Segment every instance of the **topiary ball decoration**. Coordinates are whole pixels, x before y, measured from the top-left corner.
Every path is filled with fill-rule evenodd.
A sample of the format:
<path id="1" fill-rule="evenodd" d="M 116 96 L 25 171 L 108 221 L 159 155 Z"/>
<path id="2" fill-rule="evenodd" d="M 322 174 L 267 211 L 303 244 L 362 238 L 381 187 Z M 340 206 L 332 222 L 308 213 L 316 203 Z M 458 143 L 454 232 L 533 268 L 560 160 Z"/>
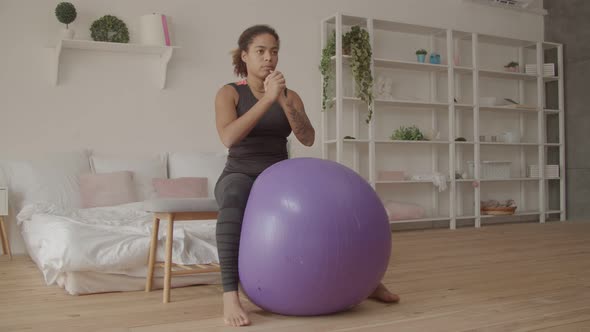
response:
<path id="1" fill-rule="evenodd" d="M 76 18 L 77 17 L 77 13 L 75 8 L 74 5 L 68 2 L 62 2 L 57 5 L 57 6 L 55 10 L 55 14 L 59 22 L 60 22 L 67 25 L 66 26 L 73 22 Z"/>
<path id="2" fill-rule="evenodd" d="M 129 43 L 129 32 L 127 27 L 125 23 L 121 20 L 114 16 L 110 15 L 106 15 L 93 22 L 90 28 L 91 36 L 94 41 L 112 42 L 119 43 Z"/>

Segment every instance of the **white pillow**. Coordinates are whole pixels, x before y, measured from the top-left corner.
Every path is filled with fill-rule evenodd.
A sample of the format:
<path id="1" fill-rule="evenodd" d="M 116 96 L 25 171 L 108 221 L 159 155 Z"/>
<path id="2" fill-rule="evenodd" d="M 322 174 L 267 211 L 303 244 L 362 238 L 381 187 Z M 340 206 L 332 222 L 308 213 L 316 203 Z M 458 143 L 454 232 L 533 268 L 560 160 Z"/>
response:
<path id="1" fill-rule="evenodd" d="M 109 173 L 123 171 L 129 171 L 133 172 L 133 177 L 138 199 L 141 201 L 154 198 L 157 196 L 151 181 L 155 178 L 167 178 L 167 161 L 166 154 L 159 154 L 151 156 L 127 156 L 105 155 L 99 155 L 93 154 L 90 158 L 91 167 L 94 173 Z"/>
<path id="2" fill-rule="evenodd" d="M 173 179 L 183 177 L 207 177 L 208 181 L 208 197 L 214 197 L 214 191 L 215 185 L 225 166 L 227 158 L 227 152 L 221 152 L 216 153 L 212 152 L 203 152 L 183 153 L 178 152 L 168 154 L 168 162 L 169 178 Z"/>
<path id="3" fill-rule="evenodd" d="M 68 152 L 58 152 L 42 156 L 38 156 L 33 159 L 21 161 L 6 161 L 2 163 L 10 195 L 9 200 L 13 211 L 18 212 L 24 204 L 39 202 L 48 202 L 64 207 L 80 208 L 81 204 L 79 185 L 79 175 L 91 172 L 87 150 L 79 150 Z"/>

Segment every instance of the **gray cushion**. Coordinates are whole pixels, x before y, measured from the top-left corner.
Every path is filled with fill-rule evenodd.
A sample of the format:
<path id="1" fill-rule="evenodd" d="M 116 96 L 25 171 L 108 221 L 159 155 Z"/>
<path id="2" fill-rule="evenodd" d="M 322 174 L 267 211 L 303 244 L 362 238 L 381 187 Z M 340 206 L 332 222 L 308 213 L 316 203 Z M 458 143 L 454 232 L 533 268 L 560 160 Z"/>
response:
<path id="1" fill-rule="evenodd" d="M 216 200 L 213 198 L 162 198 L 149 200 L 144 202 L 144 210 L 148 212 L 162 212 L 166 213 L 175 212 L 197 212 L 218 211 L 218 206 Z"/>

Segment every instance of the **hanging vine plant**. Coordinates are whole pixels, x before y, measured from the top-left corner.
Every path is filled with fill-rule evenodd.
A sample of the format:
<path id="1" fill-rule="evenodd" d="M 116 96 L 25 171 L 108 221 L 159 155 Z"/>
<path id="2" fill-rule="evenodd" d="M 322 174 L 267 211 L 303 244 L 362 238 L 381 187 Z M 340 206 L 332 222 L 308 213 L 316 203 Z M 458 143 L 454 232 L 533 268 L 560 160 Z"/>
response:
<path id="1" fill-rule="evenodd" d="M 335 31 L 330 36 L 330 37 L 325 47 L 322 51 L 322 56 L 320 64 L 320 71 L 323 77 L 322 107 L 322 110 L 327 110 L 332 107 L 332 102 L 331 98 L 328 93 L 329 85 L 334 78 L 334 66 L 331 57 L 335 55 L 336 46 Z"/>
<path id="2" fill-rule="evenodd" d="M 344 34 L 342 42 L 343 46 L 343 53 L 351 56 L 350 63 L 351 68 L 356 87 L 356 96 L 366 103 L 368 107 L 368 114 L 366 119 L 366 123 L 370 122 L 372 118 L 373 108 L 373 77 L 371 71 L 371 66 L 372 52 L 368 32 L 358 26 L 353 26 L 350 31 Z M 336 41 L 334 32 L 322 52 L 322 57 L 320 66 L 320 70 L 324 78 L 323 87 L 322 106 L 324 111 L 328 109 L 332 106 L 332 98 L 328 92 L 329 84 L 333 78 L 334 72 L 333 64 L 331 58 L 336 52 L 335 41 Z"/>

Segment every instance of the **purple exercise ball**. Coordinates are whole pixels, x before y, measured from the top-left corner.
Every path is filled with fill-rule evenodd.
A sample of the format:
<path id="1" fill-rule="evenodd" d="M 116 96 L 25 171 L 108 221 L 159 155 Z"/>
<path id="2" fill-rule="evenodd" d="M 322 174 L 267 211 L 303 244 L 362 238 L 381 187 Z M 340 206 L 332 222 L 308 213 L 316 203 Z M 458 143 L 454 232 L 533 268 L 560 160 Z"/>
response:
<path id="1" fill-rule="evenodd" d="M 329 314 L 349 309 L 367 298 L 379 284 L 387 269 L 391 250 L 391 234 L 386 210 L 373 188 L 357 173 L 343 165 L 332 161 L 313 158 L 297 158 L 279 162 L 266 169 L 257 179 L 252 188 L 244 215 L 239 250 L 239 274 L 243 289 L 254 303 L 265 310 L 280 314 L 302 316 Z"/>

